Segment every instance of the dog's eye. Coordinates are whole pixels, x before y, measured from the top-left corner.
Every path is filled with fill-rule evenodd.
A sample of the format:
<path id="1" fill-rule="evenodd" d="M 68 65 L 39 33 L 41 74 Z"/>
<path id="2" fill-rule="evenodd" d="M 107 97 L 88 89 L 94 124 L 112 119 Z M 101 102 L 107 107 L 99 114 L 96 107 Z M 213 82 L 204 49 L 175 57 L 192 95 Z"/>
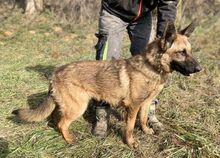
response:
<path id="1" fill-rule="evenodd" d="M 182 51 L 178 52 L 179 54 L 183 56 L 187 56 L 187 53 L 185 49 Z"/>

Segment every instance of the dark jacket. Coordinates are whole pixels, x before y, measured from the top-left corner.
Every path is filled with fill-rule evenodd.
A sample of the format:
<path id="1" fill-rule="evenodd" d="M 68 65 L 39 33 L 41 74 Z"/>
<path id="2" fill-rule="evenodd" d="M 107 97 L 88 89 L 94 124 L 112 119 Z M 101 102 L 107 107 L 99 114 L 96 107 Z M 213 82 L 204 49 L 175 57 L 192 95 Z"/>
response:
<path id="1" fill-rule="evenodd" d="M 166 24 L 167 19 L 168 20 L 173 20 L 174 22 L 176 15 L 176 10 L 177 0 L 102 0 L 102 7 L 110 13 L 119 17 L 125 21 L 128 22 L 136 21 L 137 20 L 143 16 L 148 12 L 154 10 L 157 6 L 157 14 L 158 18 L 157 27 L 157 36 L 161 36 Z"/>

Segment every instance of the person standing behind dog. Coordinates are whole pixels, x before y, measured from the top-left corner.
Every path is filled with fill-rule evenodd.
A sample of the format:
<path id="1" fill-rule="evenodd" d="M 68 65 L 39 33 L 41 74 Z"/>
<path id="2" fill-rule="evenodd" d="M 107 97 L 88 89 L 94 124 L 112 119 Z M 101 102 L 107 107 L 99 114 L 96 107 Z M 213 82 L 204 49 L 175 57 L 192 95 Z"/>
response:
<path id="1" fill-rule="evenodd" d="M 157 9 L 157 28 L 156 35 L 158 38 L 162 36 L 167 21 L 175 21 L 176 16 L 176 12 L 177 0 L 102 0 L 99 21 L 99 31 L 96 35 L 98 39 L 98 42 L 95 47 L 96 49 L 96 60 L 107 60 L 118 59 L 120 56 L 124 32 L 127 31 L 131 42 L 130 51 L 132 56 L 136 55 L 143 51 L 146 47 L 149 41 L 151 32 L 152 24 L 152 10 Z M 92 133 L 103 138 L 107 133 L 108 116 L 107 111 L 108 103 L 102 101 L 97 103 L 96 110 L 96 124 Z M 148 117 L 148 124 L 152 127 L 154 131 L 158 131 L 163 130 L 163 124 L 159 121 L 155 115 L 155 103 L 151 104 Z"/>

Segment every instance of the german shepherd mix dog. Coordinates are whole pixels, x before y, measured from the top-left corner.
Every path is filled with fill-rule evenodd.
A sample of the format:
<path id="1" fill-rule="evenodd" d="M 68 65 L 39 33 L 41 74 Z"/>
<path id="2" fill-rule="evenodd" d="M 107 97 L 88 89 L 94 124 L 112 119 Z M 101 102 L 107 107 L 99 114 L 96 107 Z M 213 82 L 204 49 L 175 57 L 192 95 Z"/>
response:
<path id="1" fill-rule="evenodd" d="M 152 101 L 159 93 L 162 89 L 170 73 L 176 71 L 186 76 L 200 71 L 201 67 L 192 55 L 192 48 L 187 38 L 194 29 L 195 24 L 193 23 L 177 34 L 173 23 L 168 22 L 162 38 L 158 39 L 149 44 L 147 48 L 139 55 L 126 59 L 106 61 L 81 61 L 75 62 L 62 66 L 55 70 L 50 83 L 48 96 L 44 102 L 38 107 L 35 109 L 19 109 L 12 112 L 20 119 L 29 122 L 40 121 L 51 115 L 54 110 L 58 108 L 61 114 L 60 118 L 57 124 L 58 129 L 62 134 L 67 143 L 73 144 L 76 140 L 74 135 L 70 134 L 69 129 L 70 124 L 82 115 L 86 111 L 90 99 L 103 100 L 111 104 L 111 106 L 124 106 L 127 111 L 125 134 L 125 140 L 129 147 L 136 147 L 137 145 L 134 140 L 133 135 L 133 130 L 137 114 L 139 112 L 140 120 L 142 129 L 145 134 L 153 134 L 153 130 L 147 127 L 147 123 L 148 107 Z"/>

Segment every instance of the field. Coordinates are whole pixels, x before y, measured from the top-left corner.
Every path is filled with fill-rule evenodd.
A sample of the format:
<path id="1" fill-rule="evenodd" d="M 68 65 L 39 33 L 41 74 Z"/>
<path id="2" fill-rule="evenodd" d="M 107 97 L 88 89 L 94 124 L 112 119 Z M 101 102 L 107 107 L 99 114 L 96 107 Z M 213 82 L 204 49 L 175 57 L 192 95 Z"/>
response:
<path id="1" fill-rule="evenodd" d="M 0 30 L 0 130 L 0 158 L 25 158 L 37 157 L 42 158 L 51 158 L 55 157 L 64 158 L 70 157 L 83 158 L 95 157 L 99 158 L 130 158 L 135 157 L 139 158 L 143 157 L 148 158 L 163 158 L 167 157 L 174 158 L 215 158 L 220 157 L 220 26 L 219 14 L 203 21 L 190 38 L 194 50 L 194 54 L 198 59 L 203 67 L 203 71 L 190 77 L 185 77 L 175 73 L 171 77 L 163 91 L 159 96 L 160 103 L 157 109 L 157 113 L 158 117 L 165 126 L 166 130 L 158 135 L 147 136 L 142 133 L 138 122 L 137 122 L 134 134 L 140 146 L 135 150 L 127 147 L 122 141 L 122 131 L 124 123 L 111 115 L 109 134 L 105 139 L 99 139 L 92 135 L 91 131 L 92 127 L 92 116 L 94 119 L 94 109 L 90 109 L 86 116 L 82 117 L 71 125 L 71 129 L 76 134 L 78 141 L 76 145 L 72 146 L 67 145 L 60 134 L 48 125 L 48 121 L 44 121 L 39 123 L 25 123 L 17 121 L 11 114 L 12 110 L 21 107 L 35 107 L 43 100 L 46 95 L 50 76 L 55 67 L 74 61 L 83 60 L 94 60 L 95 56 L 95 51 L 94 47 L 96 40 L 94 34 L 97 30 L 97 23 L 88 25 L 84 24 L 71 26 L 63 24 L 54 20 L 53 16 L 46 12 L 31 19 L 27 19 L 22 15 L 20 11 L 16 10 L 10 14 L 6 12 L 1 19 Z M 125 37 L 125 43 L 123 49 L 122 58 L 127 58 L 130 56 L 129 51 L 129 42 Z"/>

